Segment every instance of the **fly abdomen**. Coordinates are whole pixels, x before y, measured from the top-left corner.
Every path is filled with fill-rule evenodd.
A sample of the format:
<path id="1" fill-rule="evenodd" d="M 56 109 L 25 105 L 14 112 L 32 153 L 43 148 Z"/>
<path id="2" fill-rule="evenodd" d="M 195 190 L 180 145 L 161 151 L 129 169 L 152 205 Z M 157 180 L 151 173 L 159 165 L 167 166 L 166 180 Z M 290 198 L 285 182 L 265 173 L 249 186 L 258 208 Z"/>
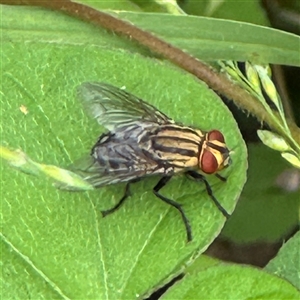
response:
<path id="1" fill-rule="evenodd" d="M 129 169 L 131 167 L 135 164 L 136 158 L 135 149 L 131 145 L 125 144 L 118 144 L 112 142 L 97 146 L 94 149 L 93 156 L 98 162 L 101 166 L 107 169 L 115 169 L 115 170 L 127 168 Z"/>

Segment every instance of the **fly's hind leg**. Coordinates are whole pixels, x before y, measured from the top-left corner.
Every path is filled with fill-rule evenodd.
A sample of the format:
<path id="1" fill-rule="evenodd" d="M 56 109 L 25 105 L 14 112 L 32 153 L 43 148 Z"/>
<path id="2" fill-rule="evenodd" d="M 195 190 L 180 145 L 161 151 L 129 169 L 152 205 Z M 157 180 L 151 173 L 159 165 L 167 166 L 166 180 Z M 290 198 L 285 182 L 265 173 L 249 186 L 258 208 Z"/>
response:
<path id="1" fill-rule="evenodd" d="M 110 209 L 102 211 L 101 212 L 103 217 L 104 217 L 118 210 L 120 207 L 130 195 L 130 184 L 134 182 L 136 182 L 136 179 L 135 181 L 131 181 L 127 183 L 125 187 L 125 191 L 123 196 L 115 206 Z"/>
<path id="2" fill-rule="evenodd" d="M 187 238 L 187 239 L 189 243 L 192 239 L 191 227 L 187 218 L 180 204 L 172 200 L 165 197 L 159 193 L 160 189 L 164 187 L 168 182 L 171 178 L 173 176 L 168 176 L 161 178 L 154 188 L 153 189 L 154 194 L 160 199 L 170 205 L 174 207 L 179 211 L 181 215 L 186 228 Z"/>
<path id="3" fill-rule="evenodd" d="M 213 194 L 212 190 L 208 182 L 204 176 L 194 171 L 188 171 L 187 170 L 186 175 L 188 175 L 195 179 L 195 180 L 204 182 L 206 189 L 207 193 L 213 201 L 216 206 L 223 215 L 228 219 L 230 216 L 227 212 L 218 201 Z M 220 179 L 219 176 L 218 178 Z M 226 180 L 225 177 L 224 179 Z"/>

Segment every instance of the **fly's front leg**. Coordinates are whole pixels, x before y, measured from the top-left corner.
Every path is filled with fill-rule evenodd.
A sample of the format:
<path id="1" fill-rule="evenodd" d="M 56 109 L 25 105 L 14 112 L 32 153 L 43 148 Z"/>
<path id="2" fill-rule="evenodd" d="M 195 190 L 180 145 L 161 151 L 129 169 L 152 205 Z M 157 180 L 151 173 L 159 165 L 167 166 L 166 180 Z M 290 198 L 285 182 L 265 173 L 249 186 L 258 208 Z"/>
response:
<path id="1" fill-rule="evenodd" d="M 208 182 L 204 176 L 194 171 L 188 171 L 187 170 L 186 175 L 188 175 L 195 179 L 195 180 L 204 182 L 206 189 L 207 193 L 213 201 L 214 203 L 222 214 L 228 219 L 230 216 L 227 212 L 218 201 L 213 194 L 212 190 Z M 220 179 L 224 177 L 219 178 Z M 225 177 L 224 179 L 226 180 Z"/>
<path id="2" fill-rule="evenodd" d="M 180 204 L 172 200 L 165 197 L 159 193 L 160 189 L 164 187 L 172 177 L 173 176 L 166 176 L 162 178 L 161 178 L 154 188 L 153 189 L 154 194 L 160 199 L 170 205 L 174 207 L 179 211 L 181 215 L 186 228 L 187 238 L 187 239 L 189 243 L 192 239 L 191 227 L 187 218 Z"/>
<path id="3" fill-rule="evenodd" d="M 220 180 L 224 182 L 228 181 L 226 180 L 228 179 L 218 174 L 215 174 L 216 177 Z"/>

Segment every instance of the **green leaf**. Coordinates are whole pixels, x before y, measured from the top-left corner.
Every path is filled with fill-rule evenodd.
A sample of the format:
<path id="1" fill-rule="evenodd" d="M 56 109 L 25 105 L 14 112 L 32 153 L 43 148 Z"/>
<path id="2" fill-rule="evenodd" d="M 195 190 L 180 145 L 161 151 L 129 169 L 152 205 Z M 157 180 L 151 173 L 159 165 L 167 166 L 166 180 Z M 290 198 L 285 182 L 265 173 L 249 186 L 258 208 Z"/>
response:
<path id="1" fill-rule="evenodd" d="M 109 208 L 121 198 L 124 186 L 120 185 L 82 193 L 70 193 L 57 190 L 42 178 L 28 176 L 16 171 L 3 163 L 0 168 L 2 173 L 1 188 L 2 267 L 3 294 L 11 298 L 52 298 L 129 299 L 146 293 L 180 271 L 186 263 L 204 251 L 221 230 L 225 221 L 206 193 L 203 185 L 179 176 L 162 190 L 163 194 L 181 203 L 191 223 L 194 241 L 187 245 L 184 225 L 178 212 L 155 197 L 151 191 L 159 178 L 149 178 L 132 186 L 132 196 L 117 213 L 102 219 L 100 210 Z M 67 20 L 63 26 L 66 30 L 56 33 L 57 39 L 53 40 L 52 26 L 69 19 L 58 14 L 40 10 L 37 17 L 35 9 L 29 10 L 37 25 L 34 29 L 29 21 L 23 24 L 22 31 L 15 30 L 11 23 L 5 30 L 5 38 L 2 44 L 1 125 L 1 141 L 4 146 L 23 150 L 33 161 L 64 167 L 83 155 L 87 154 L 103 130 L 95 121 L 86 116 L 75 96 L 75 88 L 84 81 L 103 81 L 120 87 L 125 85 L 127 90 L 149 102 L 174 119 L 204 130 L 216 128 L 224 133 L 229 148 L 234 148 L 233 163 L 222 175 L 228 177 L 226 184 L 212 176 L 208 178 L 215 195 L 229 213 L 233 211 L 245 180 L 247 163 L 245 146 L 235 122 L 227 108 L 211 90 L 191 76 L 163 62 L 122 51 L 111 50 L 110 45 L 104 48 L 92 44 L 95 39 L 104 39 L 109 35 L 90 27 L 90 45 L 71 43 L 69 39 L 74 29 Z M 57 18 L 56 22 L 48 22 L 48 14 Z M 77 27 L 76 33 L 80 31 L 80 22 L 72 20 Z M 37 31 L 43 36 L 42 40 L 37 39 Z M 16 16 L 15 25 L 20 24 Z"/>
<path id="2" fill-rule="evenodd" d="M 112 1 L 108 0 L 97 1 L 93 0 L 79 0 L 81 1 L 76 1 L 87 5 L 94 8 L 103 10 L 107 9 L 121 11 L 119 10 L 130 11 L 136 11 L 140 13 L 141 9 L 134 1 L 128 0 L 116 0 Z"/>
<path id="3" fill-rule="evenodd" d="M 192 15 L 207 16 L 224 19 L 228 19 L 238 21 L 247 22 L 259 25 L 263 25 L 268 26 L 269 22 L 267 17 L 263 9 L 259 0 L 245 1 L 244 0 L 243 5 L 237 5 L 235 1 L 225 0 L 205 0 L 201 1 L 186 1 L 181 4 L 182 9 L 187 13 Z"/>
<path id="4" fill-rule="evenodd" d="M 299 253 L 300 237 L 300 232 L 298 232 L 290 239 L 284 244 L 275 258 L 271 260 L 264 269 L 278 276 L 287 280 L 297 288 L 300 290 L 300 273 L 299 269 L 300 263 Z"/>
<path id="5" fill-rule="evenodd" d="M 60 12 L 56 12 L 37 7 L 15 6 L 0 5 L 2 16 L 1 24 L 2 32 L 2 42 L 25 42 L 27 41 L 41 43 L 54 43 L 58 45 L 62 44 L 79 45 L 96 45 L 104 48 L 114 49 L 112 48 L 130 50 L 133 52 L 145 53 L 145 49 L 129 41 L 112 34 L 103 29 L 70 17 Z M 24 26 L 24 20 L 26 20 L 26 26 Z M 100 2 L 104 4 L 107 2 Z"/>
<path id="6" fill-rule="evenodd" d="M 206 61 L 225 60 L 248 61 L 259 64 L 264 64 L 271 63 L 300 66 L 299 53 L 299 46 L 300 38 L 296 35 L 269 28 L 241 22 L 201 17 L 189 16 L 181 16 L 154 14 L 123 12 L 118 12 L 118 16 L 127 20 L 141 28 L 152 32 L 175 46 L 185 50 L 199 59 Z M 163 26 L 159 25 L 163 22 Z"/>
<path id="7" fill-rule="evenodd" d="M 283 239 L 281 237 L 287 236 L 299 222 L 299 209 L 300 205 L 299 192 L 299 186 L 297 189 L 297 179 L 294 187 L 290 191 L 288 185 L 285 190 L 277 182 L 279 177 L 282 176 L 293 186 L 294 179 L 287 180 L 287 176 L 284 172 L 292 170 L 290 165 L 279 156 L 281 154 L 262 145 L 248 145 L 249 157 L 249 161 L 248 178 L 237 206 L 232 216 L 228 221 L 223 229 L 222 234 L 225 238 L 229 239 L 239 244 L 258 242 L 277 242 Z"/>
<path id="8" fill-rule="evenodd" d="M 227 20 L 190 16 L 179 16 L 157 13 L 117 12 L 116 16 L 126 19 L 137 26 L 154 33 L 168 42 L 188 52 L 201 60 L 208 61 L 222 60 L 251 61 L 258 64 L 265 64 L 269 63 L 299 66 L 299 36 L 273 29 L 246 23 Z M 88 24 L 79 22 L 60 13 L 38 8 L 2 6 L 3 15 L 2 24 L 4 29 L 13 27 L 15 31 L 3 30 L 3 40 L 30 40 L 61 43 L 61 34 L 65 32 L 64 43 L 79 44 L 85 44 L 92 40 L 94 44 L 103 47 L 113 47 L 119 49 L 130 49 L 135 52 L 146 53 L 145 49 L 128 41 L 109 34 L 105 31 Z M 15 20 L 26 20 L 26 29 L 22 23 Z M 43 33 L 50 27 L 47 36 Z M 100 1 L 96 7 L 103 6 Z M 38 27 L 42 30 L 34 30 Z M 98 37 L 101 32 L 101 38 Z"/>
<path id="9" fill-rule="evenodd" d="M 140 0 L 132 0 L 132 2 L 139 6 L 144 12 L 161 12 L 168 13 L 176 15 L 184 14 L 184 13 L 178 5 L 176 1 L 177 0 L 160 1 L 162 0 L 150 0 L 146 1 Z"/>
<path id="10" fill-rule="evenodd" d="M 299 299 L 300 294 L 295 287 L 283 280 L 252 267 L 222 263 L 207 257 L 201 255 L 194 263 L 190 269 L 188 268 L 184 278 L 171 287 L 161 299 L 165 300 L 170 299 L 255 299 Z"/>

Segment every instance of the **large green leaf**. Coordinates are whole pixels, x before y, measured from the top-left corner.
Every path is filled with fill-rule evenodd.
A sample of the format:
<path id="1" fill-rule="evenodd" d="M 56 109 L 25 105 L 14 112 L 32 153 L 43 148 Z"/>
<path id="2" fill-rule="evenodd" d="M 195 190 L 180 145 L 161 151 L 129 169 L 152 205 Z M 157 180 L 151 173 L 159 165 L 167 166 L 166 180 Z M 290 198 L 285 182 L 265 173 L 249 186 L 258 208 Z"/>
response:
<path id="1" fill-rule="evenodd" d="M 222 60 L 251 61 L 255 63 L 271 63 L 291 65 L 300 65 L 299 54 L 299 44 L 300 40 L 299 36 L 270 28 L 260 26 L 241 22 L 201 17 L 165 15 L 157 14 L 146 14 L 126 12 L 119 12 L 118 17 L 126 19 L 137 26 L 154 33 L 165 40 L 178 47 L 187 51 L 196 57 L 207 61 Z M 163 22 L 163 26 L 159 25 Z"/>
<path id="2" fill-rule="evenodd" d="M 299 210 L 300 204 L 299 189 L 288 191 L 281 188 L 276 184 L 277 179 L 279 175 L 286 177 L 282 172 L 291 171 L 290 165 L 284 160 L 282 160 L 279 153 L 262 145 L 249 145 L 248 149 L 249 153 L 248 159 L 249 163 L 247 182 L 244 188 L 234 214 L 226 224 L 222 231 L 223 236 L 239 244 L 262 242 L 279 242 L 284 236 L 288 236 L 293 229 L 299 223 Z"/>
<path id="3" fill-rule="evenodd" d="M 283 245 L 279 252 L 277 256 L 271 260 L 265 268 L 268 271 L 274 273 L 274 274 L 287 280 L 300 290 L 300 274 L 299 270 L 300 262 L 299 250 L 300 240 L 300 232 L 297 232 L 292 238 Z M 298 213 L 299 215 L 299 210 Z"/>
<path id="4" fill-rule="evenodd" d="M 295 287 L 286 281 L 250 266 L 232 265 L 214 260 L 201 255 L 187 271 L 184 279 L 178 282 L 168 290 L 162 299 L 241 299 L 299 299 L 300 294 Z"/>
<path id="5" fill-rule="evenodd" d="M 270 28 L 236 21 L 190 16 L 183 16 L 154 13 L 120 12 L 114 14 L 129 21 L 137 26 L 150 31 L 172 44 L 188 52 L 198 58 L 205 61 L 228 60 L 244 61 L 249 60 L 256 63 L 268 63 L 292 65 L 300 66 L 299 53 L 299 36 Z M 145 53 L 145 49 L 127 41 L 123 40 L 89 24 L 81 23 L 60 13 L 55 13 L 41 8 L 15 7 L 3 6 L 3 28 L 14 28 L 14 31 L 3 31 L 3 40 L 34 40 L 61 43 L 61 35 L 64 31 L 64 43 L 83 43 L 91 41 L 96 45 L 107 47 L 124 48 Z M 107 9 L 107 2 L 95 2 L 93 6 Z M 17 22 L 18 17 L 22 20 L 26 20 L 26 28 L 23 22 Z M 49 28 L 47 35 L 43 34 Z M 101 38 L 97 33 L 101 32 Z M 39 30 L 35 30 L 38 26 Z"/>
<path id="6" fill-rule="evenodd" d="M 204 186 L 181 177 L 174 178 L 170 184 L 162 190 L 163 194 L 182 203 L 192 227 L 194 238 L 193 242 L 187 244 L 184 226 L 178 212 L 155 197 L 151 190 L 159 178 L 151 178 L 134 185 L 132 189 L 133 195 L 118 212 L 102 220 L 99 210 L 109 208 L 122 196 L 123 186 L 113 186 L 85 193 L 71 193 L 57 190 L 42 178 L 28 176 L 1 164 L 2 179 L 1 184 L 2 271 L 3 293 L 12 298 L 89 298 L 97 299 L 132 298 L 145 293 L 179 271 L 189 261 L 207 248 L 223 227 L 225 220 L 205 192 Z M 213 177 L 208 178 L 216 196 L 228 212 L 232 213 L 245 180 L 247 163 L 245 146 L 231 114 L 214 93 L 191 76 L 182 72 L 166 63 L 116 50 L 104 49 L 96 45 L 69 43 L 73 28 L 66 20 L 65 31 L 56 32 L 58 39 L 50 40 L 52 23 L 47 23 L 47 15 L 53 13 L 32 9 L 32 16 L 39 25 L 34 28 L 24 22 L 22 31 L 16 32 L 15 28 L 25 19 L 15 18 L 16 27 L 6 26 L 2 45 L 1 120 L 1 142 L 4 146 L 21 149 L 36 161 L 65 167 L 89 151 L 103 130 L 96 123 L 85 115 L 79 102 L 75 98 L 74 93 L 76 86 L 85 81 L 104 81 L 120 87 L 125 85 L 128 91 L 148 101 L 176 120 L 205 130 L 216 128 L 223 131 L 229 148 L 234 148 L 233 163 L 222 175 L 229 177 L 226 184 Z M 102 37 L 101 31 L 96 33 L 91 26 L 91 42 Z M 36 32 L 41 32 L 44 39 L 39 41 L 36 37 Z M 61 14 L 55 14 L 59 23 L 69 18 L 61 19 Z M 80 31 L 79 21 L 72 20 Z M 17 37 L 24 32 L 27 38 Z"/>

